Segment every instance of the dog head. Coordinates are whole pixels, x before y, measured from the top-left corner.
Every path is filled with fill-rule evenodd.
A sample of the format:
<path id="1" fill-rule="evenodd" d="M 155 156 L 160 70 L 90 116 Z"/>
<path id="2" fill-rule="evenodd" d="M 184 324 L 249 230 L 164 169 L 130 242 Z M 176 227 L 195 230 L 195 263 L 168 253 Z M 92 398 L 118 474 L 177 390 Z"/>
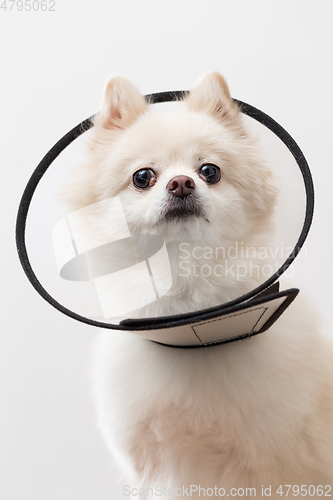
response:
<path id="1" fill-rule="evenodd" d="M 246 239 L 247 235 L 255 232 L 269 220 L 274 206 L 276 190 L 271 173 L 261 158 L 255 143 L 244 127 L 240 110 L 231 98 L 226 82 L 221 75 L 214 73 L 206 76 L 190 93 L 174 112 L 157 110 L 146 102 L 137 89 L 126 79 L 118 77 L 111 79 L 107 85 L 100 114 L 96 118 L 87 166 L 81 173 L 76 192 L 71 191 L 71 201 L 76 200 L 76 207 L 80 207 L 113 197 L 120 196 L 130 230 L 135 233 L 161 233 L 166 240 L 208 238 L 213 236 L 219 243 Z"/>

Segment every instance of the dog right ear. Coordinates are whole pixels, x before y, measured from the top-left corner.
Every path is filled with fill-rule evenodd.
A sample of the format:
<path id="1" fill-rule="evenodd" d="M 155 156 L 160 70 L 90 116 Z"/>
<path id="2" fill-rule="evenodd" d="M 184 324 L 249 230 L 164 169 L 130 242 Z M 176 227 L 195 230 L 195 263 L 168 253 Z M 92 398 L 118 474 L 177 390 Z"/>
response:
<path id="1" fill-rule="evenodd" d="M 227 83 L 221 74 L 217 73 L 210 73 L 203 77 L 201 81 L 197 84 L 186 99 L 187 105 L 191 110 L 208 114 L 216 118 L 220 121 L 226 121 L 231 123 L 237 121 L 239 114 L 239 108 L 232 100 Z"/>
<path id="2" fill-rule="evenodd" d="M 136 87 L 128 80 L 122 77 L 114 77 L 107 83 L 103 98 L 101 110 L 96 120 L 96 122 L 101 124 L 105 129 L 124 129 L 134 122 L 135 122 L 137 118 L 147 110 L 148 106 L 144 98 Z"/>

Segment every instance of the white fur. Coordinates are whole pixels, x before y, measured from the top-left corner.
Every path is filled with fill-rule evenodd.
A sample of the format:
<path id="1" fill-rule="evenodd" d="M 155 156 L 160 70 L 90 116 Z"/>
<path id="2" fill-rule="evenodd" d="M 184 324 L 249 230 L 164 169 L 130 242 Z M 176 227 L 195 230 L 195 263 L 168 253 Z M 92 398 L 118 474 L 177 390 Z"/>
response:
<path id="1" fill-rule="evenodd" d="M 295 303 L 268 332 L 248 340 L 209 348 L 186 350 L 167 348 L 129 334 L 105 333 L 99 341 L 95 357 L 95 384 L 99 423 L 109 447 L 122 462 L 131 486 L 177 486 L 195 484 L 207 487 L 223 486 L 227 491 L 235 487 L 255 487 L 260 493 L 262 484 L 275 490 L 282 484 L 303 485 L 332 484 L 333 459 L 332 454 L 333 444 L 332 349 L 328 342 L 316 333 L 316 322 L 306 302 L 301 296 Z"/>
<path id="2" fill-rule="evenodd" d="M 281 498 L 275 491 L 281 485 L 333 485 L 333 351 L 331 343 L 319 333 L 315 315 L 302 294 L 268 332 L 251 339 L 225 345 L 189 350 L 168 348 L 124 332 L 105 332 L 98 340 L 94 360 L 94 385 L 99 425 L 108 445 L 122 465 L 132 487 L 200 485 L 206 488 L 218 486 L 226 489 L 254 487 L 261 498 L 261 487 L 272 487 L 272 498 Z M 119 78 L 111 79 L 106 90 L 101 113 L 97 120 L 87 160 L 67 195 L 73 207 L 78 208 L 116 195 L 120 196 L 131 233 L 159 233 L 166 241 L 171 265 L 173 284 L 170 292 L 159 300 L 136 312 L 136 316 L 154 316 L 174 314 L 201 309 L 226 302 L 251 290 L 264 280 L 261 271 L 241 278 L 232 277 L 179 276 L 180 243 L 187 242 L 191 247 L 218 247 L 231 248 L 238 240 L 246 248 L 251 248 L 251 260 L 261 268 L 267 262 L 257 256 L 257 248 L 269 245 L 273 213 L 277 194 L 273 176 L 263 160 L 252 137 L 245 130 L 239 110 L 233 103 L 224 79 L 218 73 L 207 76 L 190 94 L 182 108 L 173 113 L 153 112 L 129 81 Z M 201 216 L 182 220 L 165 221 L 164 214 L 170 200 L 165 186 L 174 175 L 187 175 L 195 179 L 195 199 L 201 210 Z M 157 174 L 156 184 L 144 191 L 133 187 L 132 176 L 137 169 L 149 167 Z M 213 163 L 221 167 L 222 179 L 215 185 L 208 185 L 198 176 L 199 167 L 205 163 Z M 98 224 L 106 239 L 110 222 L 109 213 L 96 213 L 89 223 Z M 211 266 L 225 262 L 219 254 L 204 261 Z M 248 260 L 237 255 L 236 263 L 249 266 Z"/>

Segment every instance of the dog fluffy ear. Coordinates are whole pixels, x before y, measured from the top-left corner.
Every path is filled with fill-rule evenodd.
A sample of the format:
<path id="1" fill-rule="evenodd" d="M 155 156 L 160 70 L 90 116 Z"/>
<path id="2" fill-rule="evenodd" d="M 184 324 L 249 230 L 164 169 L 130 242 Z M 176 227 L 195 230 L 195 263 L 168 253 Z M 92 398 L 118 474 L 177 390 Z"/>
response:
<path id="1" fill-rule="evenodd" d="M 192 111 L 204 112 L 221 120 L 234 120 L 238 118 L 239 114 L 239 109 L 231 98 L 228 86 L 223 76 L 216 72 L 206 75 L 190 93 L 186 100 L 188 106 Z"/>
<path id="2" fill-rule="evenodd" d="M 124 129 L 134 122 L 141 114 L 145 112 L 148 106 L 144 98 L 136 87 L 128 80 L 122 77 L 114 77 L 107 83 L 103 98 L 101 110 L 98 116 L 98 121 L 105 129 Z"/>

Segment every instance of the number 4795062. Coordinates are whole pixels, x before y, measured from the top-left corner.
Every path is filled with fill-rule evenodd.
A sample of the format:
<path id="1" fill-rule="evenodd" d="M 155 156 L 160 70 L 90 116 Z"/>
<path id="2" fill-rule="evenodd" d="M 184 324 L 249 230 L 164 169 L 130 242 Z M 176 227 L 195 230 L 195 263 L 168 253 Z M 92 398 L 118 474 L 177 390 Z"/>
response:
<path id="1" fill-rule="evenodd" d="M 302 486 L 294 485 L 280 485 L 276 492 L 278 494 L 282 497 L 283 496 L 291 496 L 289 497 L 304 496 L 302 497 L 308 496 L 317 498 L 320 497 L 332 497 L 331 489 L 333 488 L 329 485 L 324 486 L 320 485 L 315 486 L 313 485 L 300 485 Z"/>
<path id="2" fill-rule="evenodd" d="M 39 11 L 46 12 L 46 11 L 50 12 L 55 11 L 55 0 L 3 0 L 0 6 L 1 10 L 6 12 L 19 11 Z"/>

